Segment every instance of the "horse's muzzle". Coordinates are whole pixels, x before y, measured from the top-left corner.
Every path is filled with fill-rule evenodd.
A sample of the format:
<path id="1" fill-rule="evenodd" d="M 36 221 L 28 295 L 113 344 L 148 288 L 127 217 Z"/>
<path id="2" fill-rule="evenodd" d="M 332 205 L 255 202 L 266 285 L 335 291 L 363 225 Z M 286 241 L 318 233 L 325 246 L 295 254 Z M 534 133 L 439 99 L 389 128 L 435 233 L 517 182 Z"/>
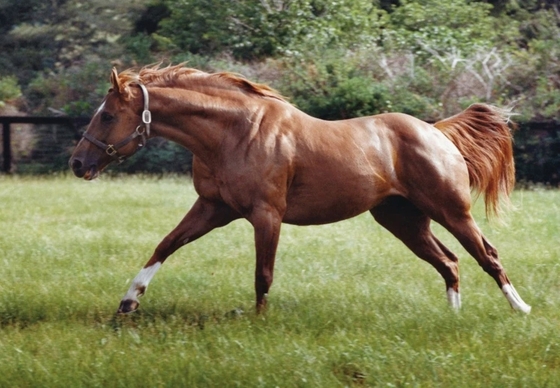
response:
<path id="1" fill-rule="evenodd" d="M 94 179 L 98 176 L 99 172 L 96 164 L 87 165 L 79 158 L 72 157 L 69 161 L 69 165 L 76 177 L 85 179 L 90 180 Z"/>

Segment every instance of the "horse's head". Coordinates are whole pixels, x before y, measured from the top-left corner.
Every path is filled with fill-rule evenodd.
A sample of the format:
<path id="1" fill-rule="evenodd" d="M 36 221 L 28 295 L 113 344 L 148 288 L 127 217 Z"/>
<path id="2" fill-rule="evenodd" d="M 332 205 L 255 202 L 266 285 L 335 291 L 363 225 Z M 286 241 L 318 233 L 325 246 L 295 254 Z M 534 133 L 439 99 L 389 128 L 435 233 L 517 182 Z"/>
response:
<path id="1" fill-rule="evenodd" d="M 103 169 L 113 161 L 121 162 L 144 146 L 150 131 L 151 116 L 148 107 L 149 102 L 147 89 L 139 80 L 129 79 L 119 79 L 116 69 L 112 68 L 111 81 L 112 86 L 102 103 L 94 115 L 85 133 L 73 152 L 68 163 L 76 176 L 89 180 L 96 178 Z M 138 86 L 142 93 L 132 93 L 132 87 Z M 144 104 L 141 103 L 143 95 Z"/>

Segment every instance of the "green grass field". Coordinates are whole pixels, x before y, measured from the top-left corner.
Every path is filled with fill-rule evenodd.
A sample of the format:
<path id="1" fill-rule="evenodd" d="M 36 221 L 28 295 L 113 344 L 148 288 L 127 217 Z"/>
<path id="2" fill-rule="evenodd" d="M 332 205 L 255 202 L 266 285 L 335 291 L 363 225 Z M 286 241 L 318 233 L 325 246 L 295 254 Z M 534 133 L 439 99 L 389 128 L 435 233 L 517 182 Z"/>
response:
<path id="1" fill-rule="evenodd" d="M 245 220 L 237 221 L 181 249 L 168 260 L 154 278 L 136 314 L 118 317 L 114 315 L 122 296 L 159 241 L 178 223 L 197 196 L 188 178 L 105 177 L 91 183 L 68 177 L 33 178 L 0 177 L 0 387 L 364 387 L 556 387 L 560 382 L 560 191 L 516 191 L 512 198 L 517 209 L 507 215 L 505 225 L 485 222 L 482 203 L 476 205 L 475 216 L 486 236 L 498 248 L 502 261 L 519 293 L 534 308 L 529 316 L 513 312 L 493 280 L 484 273 L 451 236 L 436 224 L 436 235 L 461 258 L 463 309 L 456 314 L 447 307 L 444 282 L 431 266 L 416 258 L 367 214 L 337 224 L 309 227 L 283 226 L 268 311 L 261 315 L 254 314 L 254 253 L 252 228 Z"/>

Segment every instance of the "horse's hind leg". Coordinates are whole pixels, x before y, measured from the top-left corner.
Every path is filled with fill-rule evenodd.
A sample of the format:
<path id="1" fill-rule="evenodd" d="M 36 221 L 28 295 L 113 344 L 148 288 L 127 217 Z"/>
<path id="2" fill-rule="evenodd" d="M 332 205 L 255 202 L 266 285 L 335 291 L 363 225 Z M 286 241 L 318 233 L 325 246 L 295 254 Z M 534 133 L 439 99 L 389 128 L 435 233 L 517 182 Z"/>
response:
<path id="1" fill-rule="evenodd" d="M 484 271 L 490 275 L 495 280 L 513 309 L 528 313 L 531 311 L 531 307 L 523 301 L 511 283 L 505 271 L 500 262 L 497 251 L 485 238 L 476 224 L 470 213 L 466 212 L 458 216 L 451 216 L 448 214 L 443 218 L 442 225 L 452 233 L 460 242 L 463 246 L 477 261 Z M 455 213 L 455 211 L 448 211 L 448 213 Z"/>
<path id="2" fill-rule="evenodd" d="M 134 279 L 127 293 L 123 298 L 118 309 L 118 313 L 127 313 L 135 310 L 139 307 L 138 297 L 143 295 L 149 283 L 163 262 L 174 252 L 181 247 L 201 237 L 215 228 L 223 226 L 240 216 L 225 204 L 218 202 L 214 202 L 208 201 L 199 197 L 188 213 L 172 232 L 165 237 L 158 246 L 150 259 Z"/>
<path id="3" fill-rule="evenodd" d="M 421 211 L 413 204 L 405 198 L 398 196 L 386 198 L 381 204 L 370 210 L 375 219 L 379 223 L 401 240 L 407 247 L 419 257 L 434 266 L 445 280 L 449 304 L 456 309 L 460 309 L 459 277 L 458 272 L 458 258 L 442 244 L 432 233 L 430 229 L 430 218 Z"/>

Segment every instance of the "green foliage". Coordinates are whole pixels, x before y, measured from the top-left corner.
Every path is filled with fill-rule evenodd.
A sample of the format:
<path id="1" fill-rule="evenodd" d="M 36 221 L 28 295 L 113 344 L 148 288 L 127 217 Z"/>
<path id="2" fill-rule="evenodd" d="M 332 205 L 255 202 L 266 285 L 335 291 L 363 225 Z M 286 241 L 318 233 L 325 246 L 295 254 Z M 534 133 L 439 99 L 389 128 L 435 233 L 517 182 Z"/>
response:
<path id="1" fill-rule="evenodd" d="M 148 0 L 137 0 L 118 4 L 107 0 L 92 2 L 62 1 L 44 2 L 26 2 L 24 6 L 13 0 L 6 0 L 6 5 L 0 8 L 0 20 L 10 20 L 9 28 L 0 37 L 0 51 L 10 53 L 9 57 L 4 56 L 0 57 L 0 76 L 7 74 L 15 74 L 23 88 L 32 114 L 45 114 L 49 108 L 75 115 L 90 114 L 99 103 L 106 90 L 99 93 L 99 87 L 106 89 L 110 66 L 129 67 L 133 61 L 132 57 L 145 63 L 154 60 L 150 51 L 154 48 L 150 40 L 141 35 L 135 37 L 130 34 L 135 20 Z M 131 51 L 125 55 L 125 48 Z"/>
<path id="2" fill-rule="evenodd" d="M 60 70 L 56 73 L 39 73 L 37 77 L 31 81 L 26 91 L 28 102 L 36 113 L 48 114 L 49 108 L 61 111 L 69 116 L 89 116 L 100 103 L 109 88 L 110 63 L 92 62 L 81 67 L 77 66 Z"/>
<path id="3" fill-rule="evenodd" d="M 7 76 L 5 77 L 0 77 L 0 107 L 6 102 L 13 99 L 21 97 L 21 90 L 18 84 L 16 77 L 12 76 Z"/>
<path id="4" fill-rule="evenodd" d="M 48 2 L 39 1 L 23 2 L 15 0 L 5 0 L 4 6 L 0 8 L 0 20 L 9 20 L 7 25 L 0 24 L 7 27 L 6 32 L 0 35 L 0 50 L 11 53 L 7 59 L 4 55 L 0 61 L 0 75 L 6 72 L 16 75 L 22 85 L 26 85 L 41 72 L 55 72 L 76 66 L 83 66 L 88 63 L 103 60 L 118 59 L 122 50 L 118 43 L 119 38 L 130 31 L 134 18 L 147 0 L 137 0 L 121 3 L 105 0 L 86 2 L 56 0 Z"/>
<path id="5" fill-rule="evenodd" d="M 129 55 L 133 57 L 137 61 L 141 63 L 150 63 L 154 62 L 154 57 L 153 53 L 156 51 L 153 37 L 146 34 L 134 34 L 136 35 L 128 36 L 124 37 L 120 40 L 126 49 Z"/>
<path id="6" fill-rule="evenodd" d="M 161 33 L 176 44 L 177 48 L 197 54 L 212 55 L 223 52 L 231 52 L 236 59 L 251 60 L 277 56 L 283 54 L 305 53 L 304 47 L 312 47 L 322 49 L 338 45 L 344 45 L 349 48 L 357 44 L 369 43 L 376 40 L 376 35 L 381 25 L 379 20 L 382 13 L 369 1 L 344 0 L 340 1 L 315 0 L 297 1 L 248 0 L 232 2 L 227 0 L 208 0 L 198 1 L 184 0 L 174 1 L 169 0 L 167 3 L 172 15 L 161 22 Z"/>
<path id="7" fill-rule="evenodd" d="M 432 52 L 445 53 L 453 50 L 463 52 L 469 52 L 478 47 L 489 47 L 495 42 L 496 34 L 493 28 L 493 19 L 489 14 L 491 8 L 488 4 L 473 2 L 466 0 L 453 1 L 425 0 L 415 1 L 403 0 L 390 16 L 391 25 L 387 37 L 388 44 L 398 49 L 405 49 L 427 57 Z"/>
<path id="8" fill-rule="evenodd" d="M 233 12 L 228 5 L 236 6 L 227 0 L 210 0 L 198 1 L 182 0 L 170 2 L 168 7 L 172 9 L 172 13 L 170 18 L 160 22 L 162 34 L 170 37 L 178 48 L 195 53 L 215 53 L 223 48 L 224 43 L 231 35 L 224 26 L 228 19 L 228 15 Z"/>
<path id="9" fill-rule="evenodd" d="M 186 174 L 192 171 L 192 154 L 187 150 L 173 142 L 158 138 L 149 141 L 143 150 L 141 150 L 123 164 L 111 167 L 111 171 L 115 172 L 134 173 L 165 174 L 171 173 Z"/>
<path id="10" fill-rule="evenodd" d="M 362 77 L 353 77 L 340 80 L 330 87 L 325 90 L 323 94 L 314 94 L 309 97 L 297 97 L 293 100 L 299 107 L 313 116 L 331 120 L 343 118 L 349 118 L 374 114 L 387 111 L 390 96 L 389 91 L 384 85 L 376 83 L 375 80 Z"/>
<path id="11" fill-rule="evenodd" d="M 531 21 L 532 26 L 525 25 L 526 30 L 532 31 L 524 33 L 528 38 L 527 49 L 516 53 L 520 59 L 519 65 L 510 76 L 511 81 L 516 98 L 523 102 L 519 104 L 523 111 L 523 117 L 527 120 L 532 119 L 541 120 L 553 120 L 560 121 L 560 62 L 560 18 L 551 11 L 542 10 L 535 13 Z"/>
<path id="12" fill-rule="evenodd" d="M 437 116 L 437 112 L 440 111 L 437 100 L 432 93 L 427 93 L 425 89 L 433 86 L 427 82 L 430 79 L 417 74 L 413 77 L 408 75 L 402 75 L 393 83 L 391 92 L 388 101 L 388 111 L 405 113 L 428 120 L 432 119 Z M 422 73 L 422 69 L 416 69 L 418 73 Z"/>
<path id="13" fill-rule="evenodd" d="M 536 90 L 535 91 L 535 97 L 532 101 L 533 108 L 538 111 L 543 119 L 554 119 L 560 123 L 560 82 L 560 78 L 553 79 L 549 78 L 539 77 Z"/>
<path id="14" fill-rule="evenodd" d="M 332 99 L 330 99 L 332 106 L 328 109 L 339 112 L 331 118 L 341 117 L 346 118 L 355 117 L 368 115 L 386 110 L 387 107 L 389 91 L 382 85 L 374 83 L 369 79 L 360 77 L 353 77 L 340 83 L 332 92 Z"/>
<path id="15" fill-rule="evenodd" d="M 434 85 L 430 74 L 422 68 L 415 67 L 410 55 L 398 54 L 388 60 L 381 51 L 365 49 L 349 53 L 343 50 L 325 50 L 320 58 L 311 56 L 305 60 L 293 59 L 282 64 L 287 67 L 283 72 L 283 77 L 276 81 L 276 87 L 289 96 L 298 107 L 311 115 L 325 119 L 338 119 L 369 115 L 392 111 L 407 113 L 428 119 L 432 117 L 436 110 L 437 100 L 432 98 Z"/>
<path id="16" fill-rule="evenodd" d="M 43 112 L 48 107 L 76 114 L 86 112 L 94 106 L 89 96 L 81 96 L 94 81 L 86 76 L 70 80 L 85 83 L 85 87 L 75 87 L 77 93 L 66 93 L 63 77 L 96 62 L 98 67 L 110 68 L 109 59 L 122 68 L 135 63 L 144 64 L 171 57 L 176 60 L 193 59 L 208 69 L 240 68 L 239 64 L 229 58 L 244 62 L 240 66 L 262 66 L 252 61 L 273 58 L 283 63 L 278 67 L 304 75 L 310 62 L 315 68 L 344 67 L 344 72 L 337 74 L 319 71 L 312 87 L 292 85 L 283 74 L 275 85 L 302 107 L 309 106 L 311 112 L 339 112 L 341 118 L 368 112 L 397 109 L 427 118 L 437 117 L 436 108 L 442 106 L 444 115 L 455 113 L 468 101 L 485 101 L 508 105 L 515 101 L 525 101 L 523 117 L 554 118 L 557 99 L 559 20 L 549 2 L 415 0 L 391 1 L 351 0 L 308 0 L 296 2 L 284 0 L 245 0 L 232 2 L 223 0 L 139 0 L 116 6 L 106 1 L 84 4 L 71 1 L 48 3 L 6 1 L 0 11 L 4 34 L 0 38 L 0 48 L 10 53 L 0 71 L 4 76 L 15 74 L 23 88 L 32 83 L 24 92 L 34 112 Z M 365 95 L 372 84 L 379 85 L 371 99 L 376 99 L 387 90 L 392 97 L 386 107 L 368 100 Z M 414 62 L 406 69 L 380 64 L 383 58 L 411 57 Z M 370 50 L 372 63 L 344 63 L 353 53 Z M 344 90 L 344 84 L 355 77 L 364 80 L 365 85 L 354 92 Z M 336 101 L 326 102 L 331 95 Z M 325 90 L 332 86 L 341 90 Z"/>

